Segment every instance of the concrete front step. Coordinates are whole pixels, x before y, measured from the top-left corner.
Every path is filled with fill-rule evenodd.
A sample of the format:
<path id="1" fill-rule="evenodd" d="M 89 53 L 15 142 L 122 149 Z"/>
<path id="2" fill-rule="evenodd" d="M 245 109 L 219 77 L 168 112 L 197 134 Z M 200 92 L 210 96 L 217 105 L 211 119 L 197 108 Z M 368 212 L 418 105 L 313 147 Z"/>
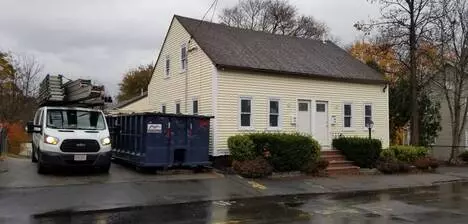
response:
<path id="1" fill-rule="evenodd" d="M 360 173 L 360 169 L 358 166 L 354 166 L 352 161 L 350 161 L 346 160 L 345 156 L 338 150 L 329 150 L 325 151 L 321 151 L 321 157 L 329 162 L 329 166 L 327 167 L 326 171 L 329 176 L 348 175 L 357 175 Z"/>
<path id="2" fill-rule="evenodd" d="M 332 176 L 347 175 L 359 175 L 360 171 L 360 168 L 356 166 L 345 166 L 341 167 L 328 167 L 326 170 L 328 176 Z"/>

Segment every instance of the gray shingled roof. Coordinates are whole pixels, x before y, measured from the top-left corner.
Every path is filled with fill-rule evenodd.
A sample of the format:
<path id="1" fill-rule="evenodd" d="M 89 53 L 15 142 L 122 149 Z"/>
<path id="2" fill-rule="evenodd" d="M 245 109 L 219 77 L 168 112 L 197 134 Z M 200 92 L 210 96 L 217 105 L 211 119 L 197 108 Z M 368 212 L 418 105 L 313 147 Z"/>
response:
<path id="1" fill-rule="evenodd" d="M 264 32 L 254 31 L 231 27 L 224 25 L 202 21 L 180 16 L 174 16 L 190 34 L 203 50 L 218 67 L 287 74 L 312 76 L 318 78 L 332 79 L 355 82 L 374 83 L 384 83 L 384 76 L 380 73 L 351 56 L 346 51 L 329 41 L 323 42 L 318 40 L 314 40 L 278 35 L 269 34 Z"/>
<path id="2" fill-rule="evenodd" d="M 148 96 L 148 92 L 146 92 L 148 91 L 144 92 L 140 95 L 134 97 L 130 99 L 124 101 L 120 103 L 113 108 L 118 109 L 119 109 L 129 105 L 135 102 Z"/>

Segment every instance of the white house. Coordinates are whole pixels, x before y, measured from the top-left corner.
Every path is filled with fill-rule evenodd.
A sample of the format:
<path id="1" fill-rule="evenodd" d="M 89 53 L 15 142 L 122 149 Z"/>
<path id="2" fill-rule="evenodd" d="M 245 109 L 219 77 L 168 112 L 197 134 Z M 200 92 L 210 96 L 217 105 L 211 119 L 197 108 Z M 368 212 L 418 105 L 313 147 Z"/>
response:
<path id="1" fill-rule="evenodd" d="M 293 132 L 300 132 L 309 134 L 319 141 L 323 149 L 330 149 L 333 136 L 339 135 L 352 136 L 368 136 L 366 122 L 373 121 L 372 137 L 381 139 L 385 148 L 389 144 L 388 91 L 383 75 L 357 60 L 332 42 L 304 39 L 236 28 L 174 15 L 160 52 L 148 90 L 148 101 L 154 111 L 174 113 L 213 115 L 215 118 L 212 123 L 211 147 L 213 156 L 228 154 L 227 137 L 241 133 L 270 131 Z"/>
<path id="2" fill-rule="evenodd" d="M 147 92 L 143 92 L 142 94 L 120 103 L 111 110 L 111 111 L 115 112 L 128 113 L 145 112 L 152 111 L 152 107 L 150 105 L 148 100 L 148 96 Z"/>

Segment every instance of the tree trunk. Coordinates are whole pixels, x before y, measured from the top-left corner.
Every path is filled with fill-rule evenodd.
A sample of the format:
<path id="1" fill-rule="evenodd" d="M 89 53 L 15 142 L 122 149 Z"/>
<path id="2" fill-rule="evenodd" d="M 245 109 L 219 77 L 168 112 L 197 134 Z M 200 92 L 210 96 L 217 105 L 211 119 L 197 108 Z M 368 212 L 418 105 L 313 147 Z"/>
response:
<path id="1" fill-rule="evenodd" d="M 455 127 L 453 127 L 452 130 L 452 143 L 449 160 L 448 162 L 449 164 L 453 164 L 456 163 L 457 159 L 456 159 L 459 154 L 459 147 L 460 137 L 458 134 L 457 128 Z"/>
<path id="2" fill-rule="evenodd" d="M 410 78 L 411 86 L 410 84 L 411 92 L 411 134 L 410 145 L 419 145 L 419 138 L 420 134 L 419 127 L 420 120 L 419 119 L 419 114 L 418 91 L 417 68 L 416 50 L 417 46 L 416 45 L 416 27 L 415 18 L 414 3 L 409 6 L 410 10 L 410 14 L 411 18 L 409 30 L 410 54 Z"/>

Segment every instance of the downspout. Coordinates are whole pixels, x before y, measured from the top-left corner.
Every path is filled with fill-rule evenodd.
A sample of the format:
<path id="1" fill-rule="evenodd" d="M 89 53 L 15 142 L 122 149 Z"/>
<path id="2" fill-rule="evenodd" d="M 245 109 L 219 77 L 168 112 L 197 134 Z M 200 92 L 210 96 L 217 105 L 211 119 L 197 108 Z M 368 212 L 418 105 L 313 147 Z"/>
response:
<path id="1" fill-rule="evenodd" d="M 188 67 L 189 61 L 189 53 L 190 45 L 192 38 L 192 36 L 190 36 L 190 38 L 188 42 L 187 41 L 186 50 L 186 56 L 185 79 L 185 114 L 188 114 L 188 75 L 189 65 Z"/>

